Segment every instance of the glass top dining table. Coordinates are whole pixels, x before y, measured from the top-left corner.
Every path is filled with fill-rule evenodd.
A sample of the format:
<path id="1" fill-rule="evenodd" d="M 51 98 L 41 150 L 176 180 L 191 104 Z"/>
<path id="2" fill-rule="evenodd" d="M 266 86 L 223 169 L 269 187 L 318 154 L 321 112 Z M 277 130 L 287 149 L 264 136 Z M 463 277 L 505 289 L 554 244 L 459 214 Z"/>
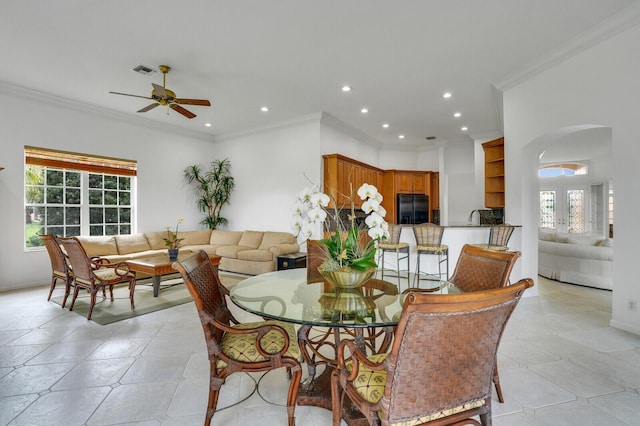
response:
<path id="1" fill-rule="evenodd" d="M 232 301 L 242 309 L 263 317 L 309 326 L 354 328 L 361 327 L 387 327 L 396 325 L 400 316 L 405 295 L 398 291 L 398 286 L 391 282 L 373 278 L 357 289 L 337 289 L 332 285 L 324 281 L 308 282 L 306 268 L 284 270 L 253 276 L 242 281 L 231 289 L 230 296 Z M 420 288 L 427 288 L 434 293 L 457 293 L 461 292 L 451 283 L 437 280 L 430 281 L 420 280 Z"/>
<path id="2" fill-rule="evenodd" d="M 392 342 L 394 331 L 402 312 L 402 304 L 406 295 L 399 292 L 397 284 L 373 278 L 356 289 L 338 289 L 320 278 L 308 281 L 305 267 L 278 271 L 250 277 L 231 288 L 230 299 L 242 309 L 262 317 L 298 324 L 298 339 L 305 364 L 308 369 L 308 377 L 300 388 L 297 400 L 298 405 L 309 405 L 332 410 L 330 375 L 336 364 L 338 345 L 343 338 L 353 339 L 357 347 L 369 354 L 387 352 Z M 420 279 L 420 288 L 428 289 L 433 293 L 461 293 L 454 285 L 445 281 Z M 365 417 L 356 409 L 346 409 L 341 416 L 349 426 L 368 425 Z"/>

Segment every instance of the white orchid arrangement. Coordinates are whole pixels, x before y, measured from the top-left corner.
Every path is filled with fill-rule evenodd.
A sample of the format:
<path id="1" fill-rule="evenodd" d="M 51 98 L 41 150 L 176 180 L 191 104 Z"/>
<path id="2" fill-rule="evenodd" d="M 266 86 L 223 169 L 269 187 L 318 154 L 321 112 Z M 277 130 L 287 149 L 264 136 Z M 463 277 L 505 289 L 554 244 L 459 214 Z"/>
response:
<path id="1" fill-rule="evenodd" d="M 361 271 L 378 266 L 375 261 L 376 242 L 389 237 L 388 225 L 384 218 L 386 211 L 381 204 L 383 198 L 375 186 L 365 183 L 357 190 L 357 194 L 363 202 L 361 208 L 367 216 L 365 220 L 366 229 L 369 239 L 363 238 L 365 227 L 359 227 L 356 222 L 355 207 L 353 192 L 350 197 L 351 203 L 351 211 L 348 217 L 348 224 L 343 223 L 338 208 L 333 207 L 332 218 L 336 225 L 336 230 L 331 232 L 329 238 L 319 240 L 326 252 L 326 259 L 322 267 L 325 270 L 346 270 L 351 269 Z M 299 195 L 293 209 L 292 227 L 296 235 L 300 235 L 309 240 L 320 222 L 324 225 L 325 230 L 330 232 L 325 222 L 329 214 L 327 208 L 331 200 L 327 194 L 321 192 L 317 186 L 312 186 L 304 189 Z M 338 204 L 334 201 L 334 207 Z"/>

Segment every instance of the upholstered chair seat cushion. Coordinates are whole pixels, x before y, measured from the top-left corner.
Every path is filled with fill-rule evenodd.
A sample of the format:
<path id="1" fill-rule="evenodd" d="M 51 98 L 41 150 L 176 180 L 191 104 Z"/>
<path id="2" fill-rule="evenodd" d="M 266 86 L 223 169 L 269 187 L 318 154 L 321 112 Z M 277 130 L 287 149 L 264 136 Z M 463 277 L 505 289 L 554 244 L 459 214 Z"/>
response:
<path id="1" fill-rule="evenodd" d="M 424 245 L 420 245 L 416 246 L 416 250 L 419 251 L 435 253 L 443 253 L 448 250 L 448 245 L 442 245 L 436 246 Z"/>
<path id="2" fill-rule="evenodd" d="M 265 360 L 258 350 L 255 344 L 257 333 L 241 334 L 226 333 L 221 342 L 221 350 L 232 359 L 243 362 L 257 362 Z M 289 336 L 290 343 L 286 355 L 297 360 L 301 359 L 301 353 L 297 342 L 296 331 L 292 324 L 275 321 L 264 321 L 238 324 L 232 328 L 244 329 L 258 327 L 273 324 L 277 325 L 283 328 Z M 281 333 L 271 330 L 261 339 L 261 344 L 267 353 L 277 353 L 283 348 L 285 341 Z M 218 368 L 224 368 L 227 364 L 223 361 L 218 361 Z"/>

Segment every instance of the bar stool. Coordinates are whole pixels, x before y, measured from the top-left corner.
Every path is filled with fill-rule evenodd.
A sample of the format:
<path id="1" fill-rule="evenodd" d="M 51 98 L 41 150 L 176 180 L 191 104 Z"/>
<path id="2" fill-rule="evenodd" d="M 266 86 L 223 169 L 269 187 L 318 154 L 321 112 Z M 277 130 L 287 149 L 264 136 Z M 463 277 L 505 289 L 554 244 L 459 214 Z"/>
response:
<path id="1" fill-rule="evenodd" d="M 472 244 L 475 246 L 492 250 L 499 251 L 509 251 L 508 242 L 514 230 L 514 226 L 507 224 L 503 224 L 492 227 L 489 234 L 489 240 L 487 244 Z"/>
<path id="2" fill-rule="evenodd" d="M 417 279 L 419 287 L 420 276 L 423 272 L 420 266 L 421 255 L 437 255 L 438 271 L 437 275 L 435 273 L 424 272 L 426 276 L 425 280 L 435 279 L 442 280 L 442 264 L 445 263 L 445 279 L 449 278 L 448 246 L 441 244 L 444 228 L 438 225 L 427 223 L 426 224 L 418 225 L 413 228 L 417 245 L 416 249 L 417 253 L 417 260 L 416 273 L 414 279 L 414 287 Z"/>
<path id="3" fill-rule="evenodd" d="M 402 225 L 391 224 L 389 227 L 389 238 L 378 243 L 378 264 L 381 271 L 381 279 L 384 280 L 385 274 L 385 252 L 394 252 L 395 254 L 396 264 L 395 275 L 387 272 L 387 276 L 398 279 L 398 288 L 400 288 L 400 282 L 401 278 L 407 280 L 407 286 L 409 286 L 410 252 L 410 247 L 408 243 L 404 242 L 400 242 L 400 236 L 402 229 Z M 406 259 L 406 275 L 401 274 L 400 262 Z"/>

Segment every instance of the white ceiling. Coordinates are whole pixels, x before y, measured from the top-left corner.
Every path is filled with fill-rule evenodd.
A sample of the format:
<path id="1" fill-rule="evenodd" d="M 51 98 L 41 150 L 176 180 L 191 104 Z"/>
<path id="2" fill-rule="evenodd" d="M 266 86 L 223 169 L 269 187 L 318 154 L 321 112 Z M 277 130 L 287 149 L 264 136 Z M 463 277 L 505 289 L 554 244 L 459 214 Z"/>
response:
<path id="1" fill-rule="evenodd" d="M 500 128 L 500 109 L 491 85 L 512 76 L 631 4 L 636 0 L 201 0 L 180 1 L 158 0 L 28 0 L 14 1 L 4 0 L 0 6 L 0 82 L 14 85 L 88 104 L 182 127 L 212 135 L 224 135 L 294 119 L 322 111 L 346 123 L 385 146 L 418 146 L 431 144 L 424 137 L 436 136 L 436 142 L 461 140 Z M 172 66 L 166 85 L 181 98 L 202 98 L 212 100 L 212 107 L 185 106 L 199 116 L 189 120 L 167 108 L 156 108 L 142 115 L 135 112 L 150 103 L 146 100 L 107 93 L 113 91 L 149 96 L 152 83 L 162 84 L 162 75 L 144 76 L 130 70 L 141 63 L 156 69 L 161 63 Z M 339 89 L 346 83 L 354 89 L 346 94 Z M 446 101 L 441 96 L 446 90 L 454 95 Z M 267 114 L 259 111 L 264 104 L 271 109 Z M 452 116 L 457 110 L 463 114 L 458 120 Z M 360 114 L 361 107 L 369 108 L 369 114 Z M 469 127 L 467 134 L 459 129 L 464 125 Z"/>

